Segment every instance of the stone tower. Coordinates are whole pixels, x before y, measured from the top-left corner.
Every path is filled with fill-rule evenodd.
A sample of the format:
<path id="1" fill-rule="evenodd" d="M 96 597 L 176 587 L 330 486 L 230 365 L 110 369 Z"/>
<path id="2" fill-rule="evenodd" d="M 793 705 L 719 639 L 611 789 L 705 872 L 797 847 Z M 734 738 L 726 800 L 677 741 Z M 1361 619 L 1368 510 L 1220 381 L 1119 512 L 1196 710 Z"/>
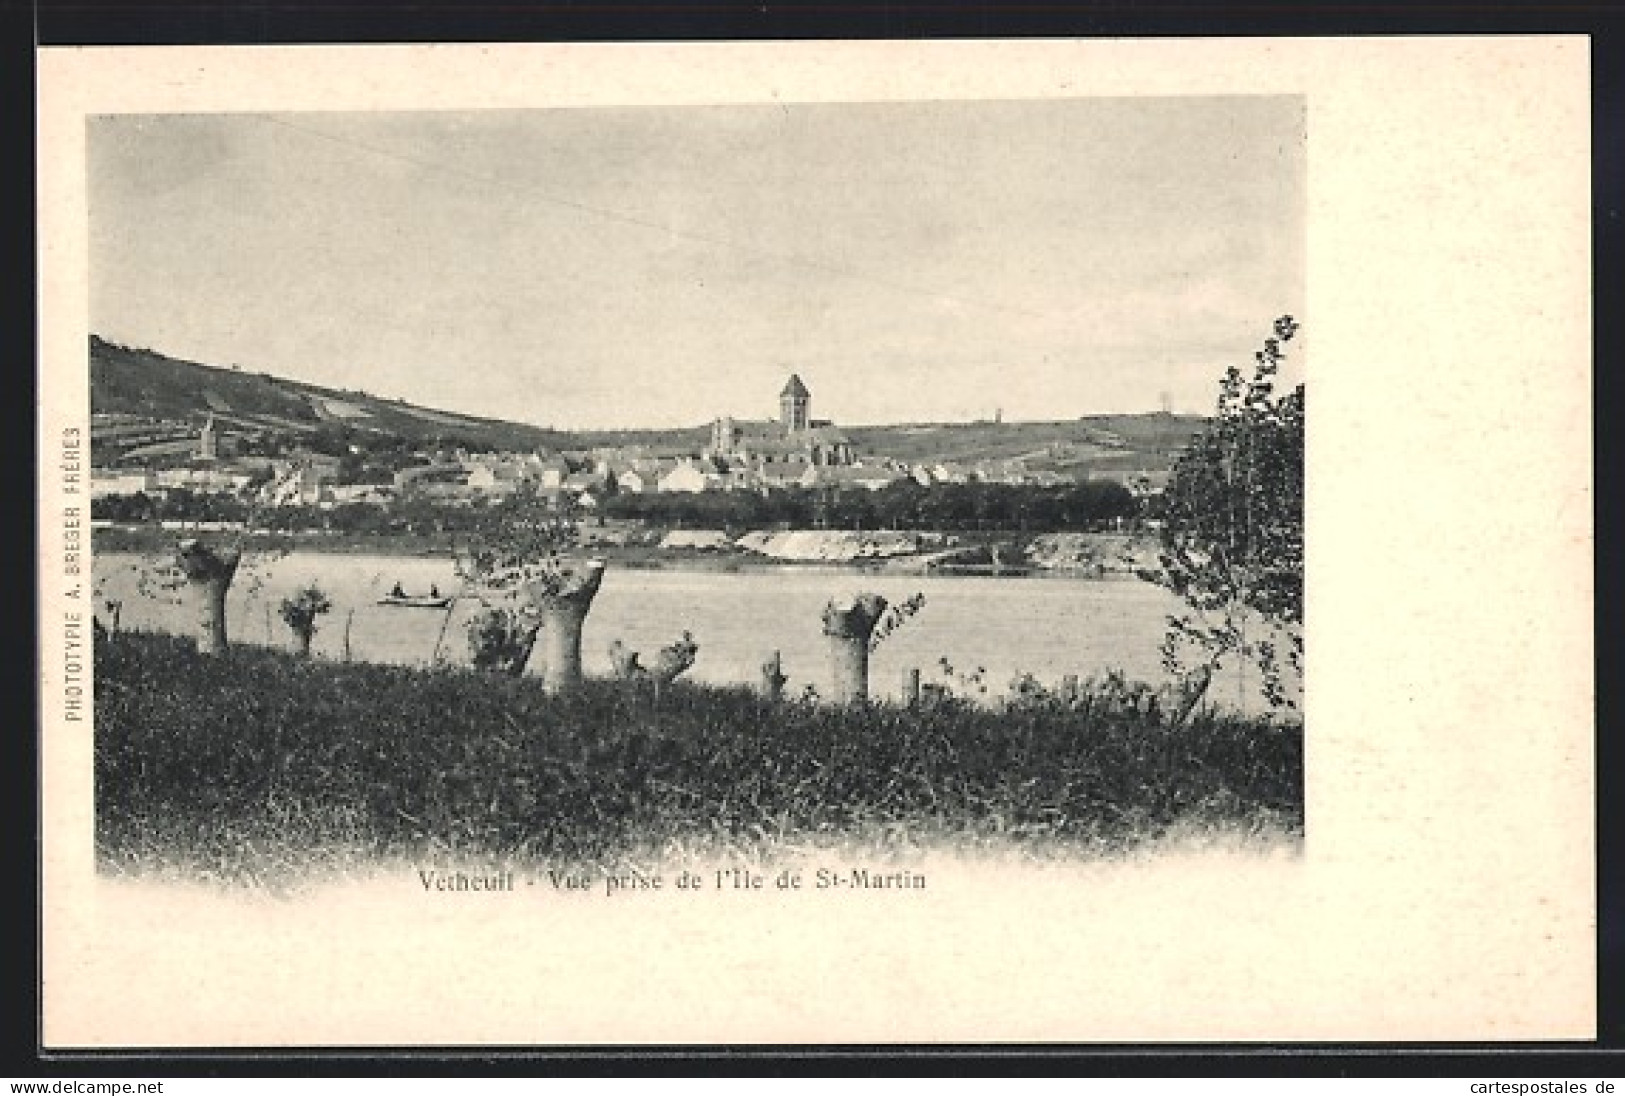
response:
<path id="1" fill-rule="evenodd" d="M 792 373 L 780 395 L 781 422 L 789 433 L 795 433 L 807 430 L 810 423 L 810 393 L 798 376 Z"/>
<path id="2" fill-rule="evenodd" d="M 731 453 L 735 447 L 736 433 L 733 419 L 730 415 L 713 420 L 711 452 L 725 455 Z"/>
<path id="3" fill-rule="evenodd" d="M 198 459 L 205 461 L 215 461 L 218 456 L 217 438 L 214 417 L 210 414 L 200 432 L 198 452 Z"/>

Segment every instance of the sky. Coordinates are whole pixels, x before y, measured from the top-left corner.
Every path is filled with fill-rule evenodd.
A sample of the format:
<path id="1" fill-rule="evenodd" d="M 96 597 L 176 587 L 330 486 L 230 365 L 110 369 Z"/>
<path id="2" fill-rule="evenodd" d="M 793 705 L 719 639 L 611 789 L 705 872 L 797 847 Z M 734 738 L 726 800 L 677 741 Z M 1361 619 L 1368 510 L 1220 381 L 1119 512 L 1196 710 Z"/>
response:
<path id="1" fill-rule="evenodd" d="M 91 330 L 115 343 L 463 412 L 567 429 L 694 426 L 720 416 L 772 418 L 785 377 L 796 371 L 812 391 L 812 414 L 849 425 L 986 419 L 1041 420 L 1160 409 L 1207 414 L 1226 366 L 1247 366 L 1277 315 L 1303 316 L 1307 138 L 1301 97 L 1229 97 L 414 112 L 102 116 L 88 124 Z"/>

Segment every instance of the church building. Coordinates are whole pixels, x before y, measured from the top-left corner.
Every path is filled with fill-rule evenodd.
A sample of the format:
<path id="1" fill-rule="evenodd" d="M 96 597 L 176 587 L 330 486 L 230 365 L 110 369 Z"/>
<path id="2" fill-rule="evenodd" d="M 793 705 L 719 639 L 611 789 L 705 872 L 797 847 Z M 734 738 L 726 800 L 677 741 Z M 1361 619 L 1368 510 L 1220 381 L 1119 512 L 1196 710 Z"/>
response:
<path id="1" fill-rule="evenodd" d="M 853 464 L 855 459 L 850 439 L 829 421 L 813 419 L 810 414 L 811 393 L 799 376 L 792 374 L 779 395 L 780 413 L 778 420 L 746 420 L 724 417 L 713 421 L 710 454 L 736 468 L 769 475 L 785 471 L 788 466 L 845 466 Z"/>

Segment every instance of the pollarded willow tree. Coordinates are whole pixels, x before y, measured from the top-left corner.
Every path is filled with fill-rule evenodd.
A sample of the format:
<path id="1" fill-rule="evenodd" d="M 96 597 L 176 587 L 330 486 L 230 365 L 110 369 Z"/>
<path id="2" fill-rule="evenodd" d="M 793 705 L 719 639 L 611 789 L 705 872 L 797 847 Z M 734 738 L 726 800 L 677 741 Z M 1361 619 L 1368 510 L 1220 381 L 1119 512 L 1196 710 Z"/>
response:
<path id="1" fill-rule="evenodd" d="M 491 514 L 489 523 L 458 551 L 457 572 L 484 608 L 469 624 L 470 645 L 475 666 L 515 675 L 524 674 L 540 641 L 543 688 L 552 693 L 572 688 L 581 681 L 581 634 L 585 619 L 602 581 L 605 565 L 601 560 L 572 560 L 564 554 L 577 543 L 575 523 L 568 508 L 553 509 L 535 492 L 524 491 Z"/>
<path id="2" fill-rule="evenodd" d="M 1304 454 L 1305 401 L 1303 384 L 1281 395 L 1275 391 L 1286 344 L 1300 328 L 1292 316 L 1282 316 L 1256 355 L 1251 379 L 1232 366 L 1221 383 L 1215 416 L 1178 458 L 1164 496 L 1159 558 L 1161 569 L 1144 576 L 1180 595 L 1190 610 L 1169 618 L 1162 654 L 1169 671 L 1209 679 L 1221 658 L 1240 657 L 1258 667 L 1265 696 L 1276 707 L 1296 707 L 1292 696 L 1301 687 L 1303 643 Z"/>
<path id="3" fill-rule="evenodd" d="M 266 539 L 269 515 L 262 485 L 247 485 L 230 494 L 193 494 L 183 488 L 154 512 L 149 502 L 142 513 L 149 517 L 175 518 L 192 526 L 167 548 L 145 552 L 134 566 L 137 591 L 142 597 L 192 609 L 196 649 L 204 655 L 217 656 L 229 651 L 228 595 L 235 586 L 250 601 L 262 592 L 273 564 L 290 553 L 288 547 Z M 110 596 L 98 578 L 99 607 L 108 615 L 112 632 L 117 632 L 117 612 L 123 602 Z"/>
<path id="4" fill-rule="evenodd" d="M 318 618 L 332 610 L 332 601 L 313 580 L 291 596 L 283 598 L 278 609 L 280 615 L 295 637 L 300 657 L 310 657 L 312 641 L 318 627 Z"/>
<path id="5" fill-rule="evenodd" d="M 176 548 L 175 559 L 187 585 L 197 616 L 196 643 L 200 653 L 211 655 L 223 654 L 228 648 L 226 596 L 243 558 L 241 543 L 215 544 L 196 538 L 180 540 Z"/>
<path id="6" fill-rule="evenodd" d="M 248 531 L 254 523 L 252 513 L 241 529 L 227 533 L 185 537 L 176 542 L 172 553 L 147 554 L 138 566 L 138 591 L 147 598 L 179 604 L 189 604 L 194 614 L 196 650 L 205 655 L 220 655 L 229 650 L 227 597 L 235 582 L 246 575 L 249 600 L 262 592 L 271 566 L 289 553 L 287 547 L 252 547 Z"/>

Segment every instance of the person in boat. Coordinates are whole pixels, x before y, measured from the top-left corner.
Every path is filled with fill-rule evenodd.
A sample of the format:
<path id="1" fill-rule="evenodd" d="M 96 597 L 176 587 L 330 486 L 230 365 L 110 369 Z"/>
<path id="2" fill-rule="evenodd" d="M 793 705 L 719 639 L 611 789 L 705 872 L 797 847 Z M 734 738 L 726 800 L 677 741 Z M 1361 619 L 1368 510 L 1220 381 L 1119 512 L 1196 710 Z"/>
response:
<path id="1" fill-rule="evenodd" d="M 404 598 L 407 596 L 404 591 L 400 582 L 398 580 L 388 595 L 392 598 Z"/>

